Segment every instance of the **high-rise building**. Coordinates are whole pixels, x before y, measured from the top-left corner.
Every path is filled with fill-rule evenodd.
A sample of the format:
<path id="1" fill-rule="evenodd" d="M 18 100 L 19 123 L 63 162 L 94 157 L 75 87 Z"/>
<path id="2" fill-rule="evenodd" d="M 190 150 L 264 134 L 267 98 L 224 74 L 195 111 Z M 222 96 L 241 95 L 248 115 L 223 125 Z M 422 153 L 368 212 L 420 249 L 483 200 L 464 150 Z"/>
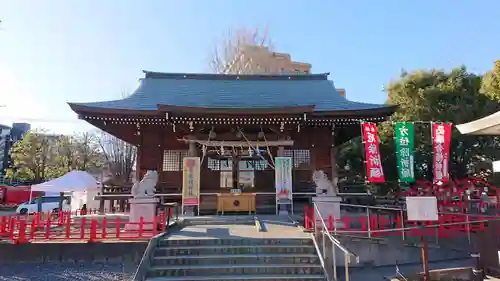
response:
<path id="1" fill-rule="evenodd" d="M 5 176 L 5 170 L 10 167 L 11 163 L 10 150 L 15 142 L 21 140 L 24 135 L 31 129 L 31 125 L 27 123 L 13 123 L 12 127 L 7 126 L 3 125 L 0 125 L 0 176 Z"/>
<path id="2" fill-rule="evenodd" d="M 311 64 L 292 61 L 290 54 L 284 53 L 272 52 L 267 47 L 250 45 L 242 48 L 234 58 L 227 63 L 224 73 L 247 74 L 272 73 L 310 73 L 311 69 Z"/>
<path id="3" fill-rule="evenodd" d="M 290 54 L 270 51 L 267 47 L 261 46 L 250 45 L 245 47 L 229 62 L 227 64 L 224 70 L 224 73 L 229 74 L 248 74 L 283 73 L 306 74 L 312 73 L 311 72 L 312 65 L 308 63 L 293 61 Z M 337 91 L 341 96 L 345 97 L 345 89 L 337 89 Z"/>

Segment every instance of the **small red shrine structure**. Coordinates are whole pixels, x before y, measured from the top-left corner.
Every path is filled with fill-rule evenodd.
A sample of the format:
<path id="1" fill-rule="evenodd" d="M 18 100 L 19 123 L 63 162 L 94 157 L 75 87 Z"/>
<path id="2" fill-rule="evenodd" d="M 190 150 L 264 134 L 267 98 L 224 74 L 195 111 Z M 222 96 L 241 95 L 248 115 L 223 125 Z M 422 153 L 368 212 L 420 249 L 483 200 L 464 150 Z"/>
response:
<path id="1" fill-rule="evenodd" d="M 78 114 L 79 118 L 121 139 L 138 147 L 137 164 L 138 177 L 142 177 L 147 170 L 159 171 L 158 195 L 179 199 L 182 188 L 182 159 L 186 156 L 199 156 L 202 160 L 200 177 L 201 209 L 211 210 L 215 209 L 214 195 L 229 192 L 231 188 L 240 187 L 257 195 L 257 209 L 270 201 L 274 203 L 275 193 L 273 156 L 291 156 L 293 163 L 293 192 L 313 192 L 312 173 L 316 170 L 323 170 L 330 178 L 336 175 L 335 146 L 361 134 L 360 121 L 381 122 L 396 111 L 394 106 L 349 101 L 337 92 L 332 81 L 328 80 L 328 74 L 231 75 L 219 74 L 164 73 L 144 71 L 145 77 L 141 79 L 139 87 L 131 96 L 119 100 L 84 103 L 69 103 L 70 107 Z"/>

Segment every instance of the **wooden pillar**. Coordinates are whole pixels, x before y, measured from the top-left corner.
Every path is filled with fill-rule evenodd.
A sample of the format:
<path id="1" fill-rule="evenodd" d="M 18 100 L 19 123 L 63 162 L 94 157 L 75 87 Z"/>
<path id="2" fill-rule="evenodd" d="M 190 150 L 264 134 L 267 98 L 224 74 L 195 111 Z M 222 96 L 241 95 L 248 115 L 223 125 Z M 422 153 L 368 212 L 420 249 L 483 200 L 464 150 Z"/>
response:
<path id="1" fill-rule="evenodd" d="M 141 169 L 142 169 L 141 165 L 141 161 L 143 145 L 143 139 L 142 132 L 138 129 L 137 133 L 138 135 L 138 141 L 136 153 L 136 163 L 135 168 L 136 166 L 136 171 L 135 177 L 136 181 L 140 181 L 141 179 Z"/>
<path id="2" fill-rule="evenodd" d="M 339 188 L 338 187 L 338 176 L 337 154 L 338 149 L 335 145 L 335 125 L 333 125 L 331 131 L 332 129 L 331 136 L 331 143 L 330 154 L 331 174 L 331 180 L 334 184 L 334 188 L 336 189 L 336 192 L 340 192 Z"/>
<path id="3" fill-rule="evenodd" d="M 284 152 L 285 148 L 281 146 L 279 148 L 278 146 L 277 156 L 280 157 L 284 156 Z"/>
<path id="4" fill-rule="evenodd" d="M 197 157 L 198 155 L 198 149 L 196 144 L 197 143 L 193 141 L 189 141 L 188 146 L 188 156 L 191 157 Z M 186 139 L 193 140 L 194 140 L 196 136 L 190 135 L 186 137 L 188 138 Z"/>
<path id="5" fill-rule="evenodd" d="M 338 178 L 338 167 L 336 159 L 337 155 L 337 149 L 335 145 L 335 125 L 333 125 L 331 131 L 331 140 L 330 159 L 331 169 L 332 181 L 334 178 Z"/>
<path id="6" fill-rule="evenodd" d="M 239 153 L 235 150 L 233 150 L 232 155 L 232 182 L 233 180 L 232 188 L 239 188 L 239 162 L 240 158 Z"/>
<path id="7" fill-rule="evenodd" d="M 164 128 L 160 128 L 159 131 L 158 150 L 159 155 L 161 155 L 160 158 L 160 159 L 157 164 L 157 172 L 159 173 L 163 170 L 164 152 L 164 147 L 165 135 Z"/>
<path id="8" fill-rule="evenodd" d="M 104 214 L 105 205 L 105 201 L 103 196 L 102 195 L 104 195 L 104 184 L 101 180 L 100 194 L 99 203 L 99 214 Z"/>
<path id="9" fill-rule="evenodd" d="M 330 150 L 330 158 L 331 170 L 332 180 L 334 179 L 332 178 L 338 177 L 338 169 L 336 157 L 337 157 L 336 152 L 337 154 L 337 149 L 332 143 L 332 146 Z"/>

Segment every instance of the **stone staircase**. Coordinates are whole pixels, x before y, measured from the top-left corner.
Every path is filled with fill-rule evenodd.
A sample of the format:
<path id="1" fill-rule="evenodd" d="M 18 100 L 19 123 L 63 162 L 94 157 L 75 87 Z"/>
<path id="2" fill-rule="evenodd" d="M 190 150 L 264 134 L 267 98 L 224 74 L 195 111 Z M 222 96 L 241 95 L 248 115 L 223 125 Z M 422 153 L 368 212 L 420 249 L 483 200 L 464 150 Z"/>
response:
<path id="1" fill-rule="evenodd" d="M 150 265 L 146 274 L 146 281 L 153 281 L 206 280 L 210 281 L 223 280 L 244 280 L 262 281 L 279 280 L 283 281 L 290 280 L 302 280 L 306 281 L 325 280 L 322 268 L 312 240 L 295 238 L 289 239 L 230 238 L 226 239 L 183 239 L 171 240 L 167 238 L 159 241 L 152 255 Z"/>

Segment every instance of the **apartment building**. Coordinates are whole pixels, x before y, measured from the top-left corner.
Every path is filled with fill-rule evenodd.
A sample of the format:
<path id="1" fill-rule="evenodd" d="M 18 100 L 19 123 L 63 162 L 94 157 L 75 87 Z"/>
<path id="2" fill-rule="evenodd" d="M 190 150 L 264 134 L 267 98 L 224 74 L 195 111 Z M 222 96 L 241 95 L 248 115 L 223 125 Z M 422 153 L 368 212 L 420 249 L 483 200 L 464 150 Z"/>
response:
<path id="1" fill-rule="evenodd" d="M 224 73 L 229 74 L 243 74 L 276 73 L 305 74 L 311 73 L 312 65 L 308 63 L 293 61 L 290 54 L 271 51 L 266 47 L 262 46 L 249 45 L 243 48 L 226 66 Z M 337 89 L 337 91 L 341 96 L 345 97 L 345 89 Z"/>
<path id="2" fill-rule="evenodd" d="M 11 163 L 10 153 L 9 153 L 14 143 L 21 139 L 31 128 L 31 125 L 27 123 L 13 123 L 12 127 L 0 124 L 0 177 L 5 175 L 5 169 L 9 168 Z"/>

